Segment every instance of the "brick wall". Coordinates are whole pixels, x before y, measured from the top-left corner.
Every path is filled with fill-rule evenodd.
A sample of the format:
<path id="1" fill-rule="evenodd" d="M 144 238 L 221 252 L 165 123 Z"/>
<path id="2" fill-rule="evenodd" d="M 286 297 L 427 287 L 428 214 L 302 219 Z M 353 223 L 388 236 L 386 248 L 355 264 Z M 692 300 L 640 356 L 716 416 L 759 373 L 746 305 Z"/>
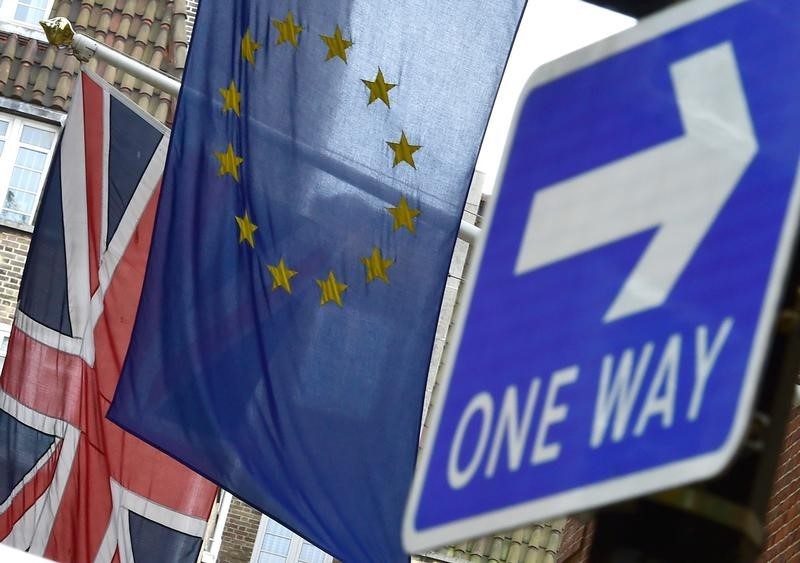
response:
<path id="1" fill-rule="evenodd" d="M 795 407 L 787 427 L 783 451 L 779 459 L 773 491 L 766 518 L 768 538 L 761 561 L 779 563 L 800 561 L 800 407 Z"/>
<path id="2" fill-rule="evenodd" d="M 30 242 L 30 234 L 8 228 L 0 227 L 0 323 L 12 324 L 16 307 L 21 278 Z"/>
<path id="3" fill-rule="evenodd" d="M 261 517 L 259 512 L 238 499 L 234 498 L 231 503 L 226 523 L 223 531 L 217 563 L 249 563 L 252 553 Z"/>
<path id="4" fill-rule="evenodd" d="M 593 534 L 593 522 L 585 522 L 576 518 L 569 518 L 566 525 L 562 536 L 562 540 L 557 559 L 559 563 L 585 563 L 588 559 L 589 550 Z"/>

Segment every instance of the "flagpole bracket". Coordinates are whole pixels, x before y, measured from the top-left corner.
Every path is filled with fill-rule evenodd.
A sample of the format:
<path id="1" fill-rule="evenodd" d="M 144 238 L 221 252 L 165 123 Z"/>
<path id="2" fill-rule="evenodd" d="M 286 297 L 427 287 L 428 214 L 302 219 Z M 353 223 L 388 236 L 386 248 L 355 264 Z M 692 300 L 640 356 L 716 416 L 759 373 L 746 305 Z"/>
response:
<path id="1" fill-rule="evenodd" d="M 71 45 L 72 51 L 72 55 L 79 61 L 84 64 L 89 62 L 95 55 L 97 51 L 97 44 L 94 40 L 82 35 L 76 35 Z"/>

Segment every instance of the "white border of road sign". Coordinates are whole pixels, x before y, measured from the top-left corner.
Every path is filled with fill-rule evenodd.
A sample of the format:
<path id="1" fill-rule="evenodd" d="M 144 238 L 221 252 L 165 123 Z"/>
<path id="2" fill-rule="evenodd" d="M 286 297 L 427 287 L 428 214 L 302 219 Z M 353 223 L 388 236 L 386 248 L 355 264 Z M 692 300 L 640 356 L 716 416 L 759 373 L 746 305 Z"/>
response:
<path id="1" fill-rule="evenodd" d="M 506 141 L 501 172 L 497 178 L 486 224 L 468 277 L 464 305 L 457 315 L 453 346 L 446 351 L 445 364 L 447 368 L 439 390 L 439 399 L 433 406 L 431 428 L 417 468 L 404 515 L 402 536 L 405 549 L 413 553 L 469 538 L 478 537 L 502 529 L 511 529 L 531 522 L 544 520 L 677 486 L 692 481 L 709 478 L 723 470 L 733 458 L 743 437 L 749 419 L 786 277 L 800 213 L 800 166 L 796 171 L 790 199 L 751 351 L 732 429 L 725 443 L 718 451 L 632 474 L 466 518 L 421 531 L 414 527 L 424 481 L 430 464 L 431 448 L 436 438 L 453 368 L 500 191 L 511 144 L 523 104 L 530 91 L 554 80 L 630 49 L 673 30 L 730 8 L 749 0 L 695 0 L 674 7 L 644 20 L 633 28 L 575 52 L 537 69 L 528 81 L 518 101 L 510 134 Z"/>

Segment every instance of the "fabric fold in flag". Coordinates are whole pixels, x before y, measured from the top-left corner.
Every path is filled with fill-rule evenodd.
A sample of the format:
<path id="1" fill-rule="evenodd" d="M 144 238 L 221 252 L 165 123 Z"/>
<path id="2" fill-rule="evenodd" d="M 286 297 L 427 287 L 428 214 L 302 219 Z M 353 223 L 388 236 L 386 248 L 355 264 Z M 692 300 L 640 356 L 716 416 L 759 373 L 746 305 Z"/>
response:
<path id="1" fill-rule="evenodd" d="M 168 131 L 110 86 L 92 74 L 82 73 L 76 82 L 68 117 L 46 182 L 22 282 L 19 304 L 0 383 L 0 540 L 12 546 L 57 561 L 75 563 L 148 562 L 160 559 L 139 546 L 154 545 L 173 562 L 195 562 L 217 487 L 104 418 L 119 379 L 122 361 L 129 342 L 142 286 L 169 137 Z"/>
<path id="2" fill-rule="evenodd" d="M 401 545 L 402 514 L 416 456 L 424 390 L 443 290 L 462 210 L 489 113 L 525 0 L 489 4 L 475 0 L 439 1 L 332 0 L 324 2 L 239 1 L 200 4 L 179 105 L 140 310 L 118 390 L 108 416 L 123 427 L 190 466 L 341 560 L 391 563 L 407 559 Z"/>

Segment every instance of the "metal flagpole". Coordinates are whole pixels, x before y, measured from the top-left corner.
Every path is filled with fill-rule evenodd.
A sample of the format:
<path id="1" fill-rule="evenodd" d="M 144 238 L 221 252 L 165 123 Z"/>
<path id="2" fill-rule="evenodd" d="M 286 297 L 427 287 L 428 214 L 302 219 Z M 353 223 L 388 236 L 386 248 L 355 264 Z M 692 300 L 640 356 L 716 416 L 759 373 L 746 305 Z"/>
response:
<path id="1" fill-rule="evenodd" d="M 49 43 L 61 47 L 70 47 L 74 56 L 83 63 L 94 57 L 119 69 L 168 94 L 177 97 L 181 86 L 181 82 L 168 75 L 150 67 L 145 64 L 80 33 L 76 33 L 67 19 L 61 16 L 40 22 Z M 459 229 L 459 238 L 469 243 L 475 243 L 480 232 L 480 228 L 462 220 Z"/>
<path id="2" fill-rule="evenodd" d="M 85 35 L 75 32 L 69 21 L 63 17 L 57 17 L 40 23 L 50 44 L 60 47 L 70 47 L 74 56 L 83 63 L 87 62 L 93 57 L 112 65 L 170 95 L 177 96 L 180 89 L 181 83 L 168 75 L 152 68 Z"/>

